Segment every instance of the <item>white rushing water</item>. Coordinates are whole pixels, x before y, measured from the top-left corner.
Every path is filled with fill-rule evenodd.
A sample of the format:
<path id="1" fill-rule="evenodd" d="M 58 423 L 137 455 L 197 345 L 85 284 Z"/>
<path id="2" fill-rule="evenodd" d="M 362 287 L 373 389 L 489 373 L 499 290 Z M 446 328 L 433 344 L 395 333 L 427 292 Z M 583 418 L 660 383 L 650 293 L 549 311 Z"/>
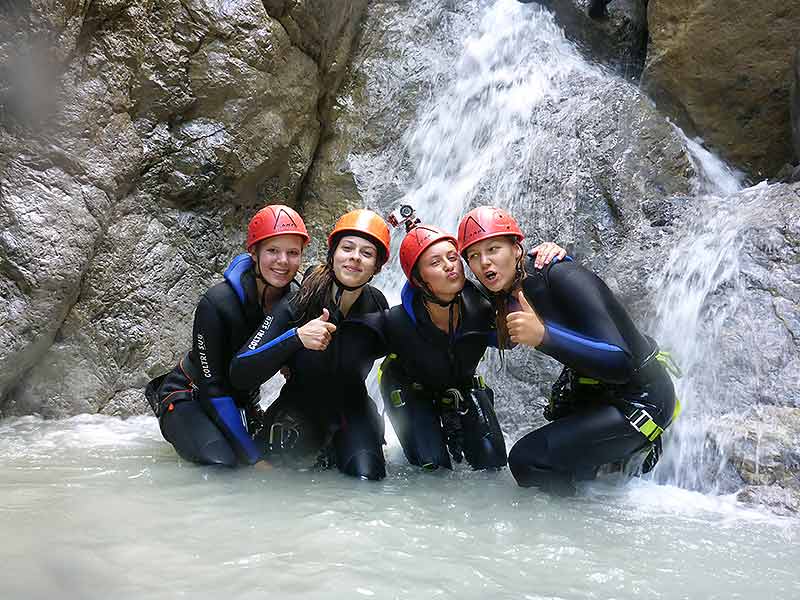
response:
<path id="1" fill-rule="evenodd" d="M 662 269 L 654 278 L 653 287 L 660 291 L 652 333 L 664 348 L 669 348 L 686 368 L 683 377 L 676 381 L 676 392 L 684 407 L 684 412 L 670 432 L 664 461 L 657 466 L 656 478 L 690 489 L 717 492 L 726 463 L 723 448 L 715 448 L 709 453 L 705 445 L 706 435 L 725 406 L 725 390 L 720 376 L 722 371 L 717 343 L 721 332 L 744 299 L 743 283 L 740 278 L 740 261 L 744 229 L 758 220 L 761 195 L 764 185 L 754 187 L 743 202 L 738 196 L 735 202 L 727 197 L 742 189 L 743 175 L 732 170 L 695 140 L 685 139 L 697 171 L 698 199 L 681 237 L 676 241 Z M 713 310 L 708 307 L 709 297 L 724 286 L 728 287 L 725 303 Z"/>
<path id="2" fill-rule="evenodd" d="M 713 495 L 698 475 L 696 450 L 708 419 L 707 395 L 714 392 L 713 369 L 700 372 L 691 366 L 713 351 L 717 322 L 706 323 L 709 335 L 690 342 L 685 331 L 697 331 L 708 295 L 721 285 L 736 285 L 738 231 L 752 216 L 758 193 L 735 210 L 715 211 L 715 203 L 741 186 L 740 179 L 697 143 L 687 140 L 699 170 L 696 229 L 686 233 L 691 253 L 677 251 L 653 284 L 666 290 L 654 320 L 657 337 L 679 353 L 687 372 L 679 390 L 687 410 L 667 459 L 659 467 L 659 479 L 679 486 L 637 480 L 624 487 L 588 486 L 578 498 L 560 499 L 517 487 L 509 473 L 422 472 L 407 465 L 395 440 L 390 439 L 388 477 L 382 483 L 354 481 L 335 472 L 208 468 L 182 463 L 159 433 L 155 419 L 82 416 L 54 423 L 31 417 L 0 422 L 0 598 L 264 598 L 330 598 L 339 597 L 424 598 L 634 599 L 647 598 L 800 598 L 797 574 L 800 523 L 739 505 L 731 495 Z M 563 164 L 577 164 L 575 147 L 560 146 L 548 123 L 530 114 L 550 101 L 571 108 L 574 101 L 562 93 L 565 82 L 584 79 L 590 86 L 609 76 L 582 60 L 546 11 L 510 0 L 493 3 L 470 0 L 447 35 L 464 36 L 452 55 L 429 52 L 433 96 L 405 137 L 407 163 L 393 155 L 365 165 L 359 177 L 369 196 L 369 176 L 404 179 L 404 199 L 413 203 L 423 219 L 453 230 L 468 206 L 494 198 L 513 210 L 536 212 L 540 231 L 563 225 L 555 194 L 531 195 L 525 168 L 538 161 L 539 173 L 572 200 L 582 174 L 563 171 Z M 394 301 L 403 279 L 396 267 L 382 274 L 378 283 Z"/>
<path id="3" fill-rule="evenodd" d="M 0 423 L 0 566 L 0 598 L 160 599 L 165 598 L 433 598 L 627 599 L 650 598 L 800 598 L 796 569 L 800 553 L 798 522 L 743 509 L 732 500 L 639 481 L 625 488 L 594 488 L 578 499 L 562 500 L 516 487 L 507 472 L 489 474 L 460 471 L 424 473 L 406 466 L 393 450 L 385 482 L 358 482 L 334 472 L 206 468 L 179 462 L 170 446 L 162 440 L 153 416 L 123 420 L 98 416 L 81 416 L 58 423 L 31 417 Z"/>

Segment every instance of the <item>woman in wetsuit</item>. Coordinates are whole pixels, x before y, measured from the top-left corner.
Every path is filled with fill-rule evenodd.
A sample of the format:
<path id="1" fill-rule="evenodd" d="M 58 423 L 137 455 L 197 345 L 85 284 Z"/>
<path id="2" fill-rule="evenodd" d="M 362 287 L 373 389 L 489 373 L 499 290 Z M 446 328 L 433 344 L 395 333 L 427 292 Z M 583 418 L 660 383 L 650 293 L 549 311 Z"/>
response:
<path id="1" fill-rule="evenodd" d="M 671 422 L 677 409 L 673 385 L 655 341 L 640 333 L 623 307 L 599 277 L 568 259 L 537 269 L 531 258 L 524 262 L 523 235 L 515 220 L 503 210 L 492 207 L 479 207 L 469 212 L 460 222 L 458 236 L 459 248 L 473 273 L 488 291 L 495 307 L 500 348 L 520 343 L 534 347 L 566 365 L 553 388 L 551 403 L 544 415 L 552 422 L 522 437 L 509 452 L 509 466 L 518 483 L 523 487 L 536 486 L 559 493 L 574 493 L 576 481 L 595 478 L 599 466 L 631 459 L 634 455 L 647 456 L 645 470 L 654 467 L 661 433 Z"/>
<path id="2" fill-rule="evenodd" d="M 441 467 L 452 468 L 451 459 L 460 463 L 464 457 L 474 469 L 499 468 L 506 464 L 506 447 L 494 410 L 493 392 L 475 371 L 487 347 L 494 339 L 494 309 L 486 296 L 471 282 L 466 280 L 455 237 L 434 226 L 417 224 L 411 226 L 400 247 L 400 263 L 408 281 L 401 292 L 402 304 L 387 311 L 384 330 L 390 354 L 381 366 L 379 380 L 385 408 L 410 463 L 431 470 Z M 536 249 L 542 261 L 549 262 L 553 256 L 563 257 L 566 252 L 555 244 L 543 244 Z"/>
<path id="3" fill-rule="evenodd" d="M 379 324 L 381 314 L 388 306 L 383 294 L 368 284 L 389 257 L 389 230 L 382 218 L 374 212 L 360 209 L 341 216 L 328 238 L 327 261 L 307 274 L 298 294 L 280 301 L 264 319 L 262 324 L 231 362 L 230 377 L 235 387 L 244 390 L 259 386 L 285 365 L 291 372 L 277 399 L 266 412 L 264 428 L 268 460 L 278 460 L 285 456 L 314 456 L 335 464 L 342 473 L 375 481 L 386 476 L 383 452 L 383 422 L 366 390 L 365 380 L 375 360 L 384 354 L 384 344 Z"/>
<path id="4" fill-rule="evenodd" d="M 236 390 L 231 384 L 228 374 L 231 359 L 263 321 L 265 314 L 289 291 L 300 264 L 303 248 L 310 238 L 299 214 L 288 206 L 271 205 L 259 210 L 249 223 L 246 246 L 248 252 L 235 257 L 224 273 L 225 280 L 203 293 L 195 312 L 192 347 L 173 370 L 150 381 L 144 392 L 158 419 L 162 433 L 182 458 L 191 462 L 231 466 L 256 463 L 263 455 L 262 449 L 252 438 L 251 431 L 258 420 L 258 385 Z"/>

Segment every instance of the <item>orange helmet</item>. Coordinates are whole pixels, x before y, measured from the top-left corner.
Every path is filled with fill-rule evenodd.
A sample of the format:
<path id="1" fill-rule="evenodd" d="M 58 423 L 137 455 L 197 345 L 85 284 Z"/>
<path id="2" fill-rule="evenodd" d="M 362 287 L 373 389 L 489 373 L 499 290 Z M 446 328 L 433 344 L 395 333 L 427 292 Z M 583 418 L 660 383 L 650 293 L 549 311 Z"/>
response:
<path id="1" fill-rule="evenodd" d="M 427 248 L 440 241 L 445 240 L 452 242 L 455 247 L 458 248 L 458 242 L 454 236 L 437 227 L 429 225 L 418 225 L 407 233 L 401 244 L 399 252 L 399 257 L 401 266 L 408 280 L 411 281 L 413 268 L 421 255 Z"/>
<path id="2" fill-rule="evenodd" d="M 357 209 L 343 215 L 339 219 L 328 237 L 328 244 L 329 250 L 334 250 L 334 238 L 346 234 L 365 235 L 377 245 L 381 259 L 381 265 L 388 260 L 390 252 L 390 233 L 387 223 L 376 213 L 367 209 Z"/>
<path id="3" fill-rule="evenodd" d="M 458 245 L 459 251 L 463 256 L 466 249 L 477 242 L 494 237 L 511 235 L 515 237 L 517 242 L 523 241 L 524 236 L 517 222 L 505 210 L 488 206 L 480 206 L 467 213 L 462 219 L 458 228 Z"/>
<path id="4" fill-rule="evenodd" d="M 303 220 L 295 210 L 285 205 L 276 204 L 266 206 L 258 211 L 249 222 L 246 247 L 249 252 L 255 244 L 265 239 L 279 235 L 290 234 L 302 236 L 304 245 L 311 240 Z"/>

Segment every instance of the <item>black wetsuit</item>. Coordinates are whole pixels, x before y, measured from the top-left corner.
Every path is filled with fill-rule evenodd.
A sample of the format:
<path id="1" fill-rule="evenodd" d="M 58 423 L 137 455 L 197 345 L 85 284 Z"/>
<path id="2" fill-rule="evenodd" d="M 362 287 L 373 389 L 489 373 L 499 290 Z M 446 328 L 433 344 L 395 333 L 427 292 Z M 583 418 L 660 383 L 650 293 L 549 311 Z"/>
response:
<path id="1" fill-rule="evenodd" d="M 387 312 L 384 329 L 390 355 L 381 367 L 380 386 L 385 408 L 410 463 L 432 469 L 440 466 L 452 468 L 447 444 L 459 461 L 461 449 L 473 468 L 498 468 L 506 465 L 506 447 L 494 412 L 492 391 L 474 373 L 494 333 L 490 325 L 494 312 L 490 302 L 471 282 L 467 281 L 460 300 L 460 321 L 452 336 L 436 327 L 431 320 L 418 289 L 406 284 L 401 295 L 403 302 Z M 458 390 L 459 406 L 454 406 L 454 393 L 448 390 Z"/>
<path id="2" fill-rule="evenodd" d="M 552 263 L 540 271 L 529 258 L 523 283 L 525 296 L 545 323 L 545 339 L 537 349 L 551 356 L 566 366 L 573 384 L 570 394 L 575 402 L 568 414 L 526 435 L 516 443 L 509 453 L 509 466 L 521 486 L 538 486 L 566 493 L 573 491 L 575 480 L 592 479 L 601 465 L 625 460 L 651 444 L 643 433 L 635 429 L 629 417 L 643 409 L 661 429 L 669 426 L 675 406 L 675 394 L 670 376 L 656 358 L 658 350 L 654 341 L 640 333 L 623 307 L 601 279 L 571 260 Z M 563 373 L 559 385 L 564 383 Z"/>
<path id="3" fill-rule="evenodd" d="M 310 319 L 298 320 L 290 299 L 286 298 L 277 304 L 256 332 L 231 362 L 230 376 L 234 385 L 244 390 L 256 387 L 268 379 L 284 366 L 289 367 L 290 375 L 277 400 L 267 410 L 264 431 L 271 451 L 277 455 L 286 450 L 316 451 L 329 446 L 333 451 L 333 457 L 339 470 L 347 474 L 369 479 L 382 479 L 385 475 L 385 464 L 382 450 L 383 438 L 383 421 L 367 392 L 365 380 L 376 359 L 384 355 L 384 343 L 380 329 L 380 314 L 389 306 L 379 289 L 366 285 L 345 318 L 337 307 L 329 306 L 330 322 L 337 326 L 330 343 L 324 351 L 307 350 L 297 336 L 297 329 Z"/>
<path id="4" fill-rule="evenodd" d="M 248 432 L 246 416 L 257 412 L 259 389 L 258 385 L 238 390 L 232 386 L 228 374 L 231 359 L 259 326 L 264 316 L 259 300 L 255 276 L 252 269 L 252 260 L 248 254 L 241 254 L 234 259 L 224 273 L 225 281 L 212 287 L 201 297 L 195 312 L 192 348 L 172 371 L 151 381 L 144 392 L 158 418 L 162 433 L 184 459 L 198 463 L 234 466 L 240 463 L 253 464 L 264 454 Z"/>

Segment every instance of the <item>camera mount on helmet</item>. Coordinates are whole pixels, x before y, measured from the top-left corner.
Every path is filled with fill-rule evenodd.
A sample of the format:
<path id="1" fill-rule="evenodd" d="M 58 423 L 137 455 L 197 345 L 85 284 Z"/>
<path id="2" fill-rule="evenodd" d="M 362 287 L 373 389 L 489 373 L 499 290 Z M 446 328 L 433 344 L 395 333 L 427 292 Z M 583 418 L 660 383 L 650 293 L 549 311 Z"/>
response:
<path id="1" fill-rule="evenodd" d="M 417 217 L 413 206 L 406 204 L 401 204 L 400 206 L 387 216 L 387 222 L 394 227 L 398 227 L 402 224 L 405 224 L 406 232 L 409 232 L 421 222 L 419 218 Z"/>

